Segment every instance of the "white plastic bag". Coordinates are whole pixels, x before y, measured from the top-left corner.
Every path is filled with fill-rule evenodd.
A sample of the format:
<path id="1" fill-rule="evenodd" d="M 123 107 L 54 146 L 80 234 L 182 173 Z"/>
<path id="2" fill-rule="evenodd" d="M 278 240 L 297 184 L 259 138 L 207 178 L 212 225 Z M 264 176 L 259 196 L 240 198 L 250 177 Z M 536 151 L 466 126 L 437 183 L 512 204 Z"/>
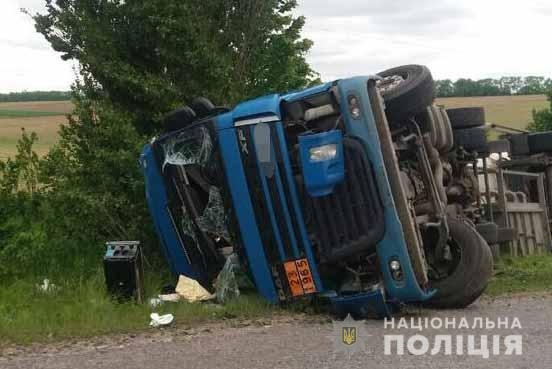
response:
<path id="1" fill-rule="evenodd" d="M 150 326 L 155 327 L 164 326 L 168 325 L 172 323 L 175 317 L 171 314 L 160 315 L 157 313 L 153 313 L 149 315 L 151 319 Z"/>

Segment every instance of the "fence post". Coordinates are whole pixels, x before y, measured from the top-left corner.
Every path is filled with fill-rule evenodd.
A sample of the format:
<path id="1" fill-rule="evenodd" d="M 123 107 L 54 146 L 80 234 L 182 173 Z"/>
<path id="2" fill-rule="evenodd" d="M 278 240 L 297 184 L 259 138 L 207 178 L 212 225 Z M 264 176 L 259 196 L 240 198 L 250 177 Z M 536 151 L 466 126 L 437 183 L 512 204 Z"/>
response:
<path id="1" fill-rule="evenodd" d="M 537 184 L 538 188 L 539 202 L 543 209 L 543 222 L 545 234 L 546 246 L 546 251 L 552 250 L 552 244 L 550 230 L 549 217 L 549 213 L 545 194 L 544 181 L 544 174 L 540 173 L 538 179 Z M 548 171 L 549 166 L 546 171 Z"/>

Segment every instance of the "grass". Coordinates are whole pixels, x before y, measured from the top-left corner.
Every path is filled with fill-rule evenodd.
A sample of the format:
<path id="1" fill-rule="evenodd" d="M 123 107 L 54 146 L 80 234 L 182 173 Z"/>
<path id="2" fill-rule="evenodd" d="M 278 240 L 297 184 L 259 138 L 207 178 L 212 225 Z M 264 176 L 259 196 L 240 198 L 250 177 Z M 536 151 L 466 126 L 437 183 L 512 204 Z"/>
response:
<path id="1" fill-rule="evenodd" d="M 486 290 L 487 295 L 494 296 L 511 293 L 552 291 L 552 255 L 535 255 L 522 258 L 506 258 L 497 263 L 495 274 Z"/>
<path id="2" fill-rule="evenodd" d="M 56 112 L 29 111 L 15 110 L 6 110 L 0 109 L 0 119 L 13 118 L 17 118 L 36 117 L 53 116 L 57 116 L 60 114 Z"/>
<path id="3" fill-rule="evenodd" d="M 145 331 L 149 329 L 149 316 L 151 312 L 171 313 L 176 317 L 173 326 L 186 327 L 203 323 L 230 319 L 241 320 L 273 316 L 284 311 L 268 304 L 257 295 L 245 295 L 224 305 L 219 305 L 212 303 L 166 303 L 154 309 L 148 304 L 116 303 L 106 295 L 102 273 L 98 273 L 95 277 L 84 279 L 74 277 L 61 280 L 53 280 L 57 287 L 55 291 L 46 293 L 37 288 L 38 280 L 25 279 L 0 286 L 0 346 L 7 344 L 28 344 L 38 342 L 52 342 L 65 339 L 82 338 L 101 335 Z M 552 254 L 513 259 L 507 258 L 497 264 L 495 274 L 485 292 L 488 297 L 514 293 L 552 291 Z M 146 296 L 153 296 L 157 294 L 162 284 L 160 280 L 149 280 L 146 287 Z M 300 306 L 289 311 L 300 311 Z"/>
<path id="4" fill-rule="evenodd" d="M 103 278 L 99 275 L 90 279 L 58 281 L 51 281 L 57 285 L 56 291 L 46 293 L 37 288 L 38 281 L 24 280 L 0 287 L 0 344 L 27 344 L 35 342 L 51 342 L 63 339 L 80 338 L 108 334 L 145 331 L 149 329 L 150 313 L 154 312 L 175 314 L 174 326 L 187 326 L 209 321 L 229 319 L 249 319 L 269 315 L 278 311 L 256 295 L 245 295 L 224 305 L 219 305 L 212 303 L 166 303 L 154 309 L 149 304 L 117 303 L 111 300 L 106 293 Z M 150 282 L 145 296 L 154 296 L 159 290 L 160 283 Z"/>

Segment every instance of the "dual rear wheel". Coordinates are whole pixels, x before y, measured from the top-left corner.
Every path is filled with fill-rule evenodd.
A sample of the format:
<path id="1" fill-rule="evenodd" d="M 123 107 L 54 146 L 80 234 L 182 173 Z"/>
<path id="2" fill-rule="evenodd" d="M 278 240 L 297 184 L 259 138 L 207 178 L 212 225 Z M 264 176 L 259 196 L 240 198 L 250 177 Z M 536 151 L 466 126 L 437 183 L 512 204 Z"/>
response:
<path id="1" fill-rule="evenodd" d="M 435 89 L 432 77 L 428 69 L 424 66 L 408 65 L 387 70 L 378 74 L 381 78 L 377 85 L 386 107 L 386 114 L 391 128 L 413 119 L 418 122 L 423 132 L 429 132 L 433 146 L 444 156 L 454 147 L 464 147 L 466 151 L 487 152 L 486 133 L 484 129 L 485 119 L 483 108 L 466 108 L 445 110 L 433 105 Z M 446 308 L 463 308 L 475 301 L 483 292 L 492 274 L 493 264 L 491 249 L 472 224 L 466 220 L 448 216 L 449 235 L 444 252 L 435 252 L 436 240 L 429 240 L 426 255 L 429 266 L 428 276 L 430 281 L 430 288 L 437 291 L 428 304 L 433 307 Z"/>

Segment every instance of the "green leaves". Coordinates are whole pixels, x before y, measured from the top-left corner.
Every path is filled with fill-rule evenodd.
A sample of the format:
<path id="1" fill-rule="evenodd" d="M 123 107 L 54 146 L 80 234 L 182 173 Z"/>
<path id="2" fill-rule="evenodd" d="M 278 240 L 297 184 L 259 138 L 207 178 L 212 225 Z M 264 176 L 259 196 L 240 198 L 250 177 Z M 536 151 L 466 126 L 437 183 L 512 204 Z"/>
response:
<path id="1" fill-rule="evenodd" d="M 441 97 L 487 96 L 520 95 L 528 95 L 543 94 L 552 88 L 552 79 L 536 76 L 518 77 L 513 76 L 509 77 L 502 77 L 499 79 L 486 79 L 474 80 L 462 78 L 454 82 L 449 79 L 435 81 L 436 87 L 436 96 Z"/>
<path id="2" fill-rule="evenodd" d="M 533 117 L 533 121 L 528 125 L 527 129 L 531 131 L 552 131 L 552 89 L 547 92 L 547 99 L 550 103 L 550 107 L 546 109 L 538 110 L 533 109 L 532 113 Z"/>
<path id="3" fill-rule="evenodd" d="M 82 71 L 98 82 L 114 104 L 123 110 L 153 117 L 199 95 L 205 95 L 221 104 L 229 104 L 274 90 L 281 86 L 291 89 L 305 87 L 318 76 L 310 69 L 304 58 L 312 42 L 301 39 L 300 32 L 304 24 L 303 17 L 294 17 L 291 12 L 296 6 L 296 1 L 258 0 L 190 0 L 177 2 L 165 0 L 105 1 L 89 0 L 58 0 L 48 7 L 48 13 L 34 15 L 37 30 L 45 36 L 55 50 L 62 52 L 65 58 L 76 59 L 82 67 Z"/>
<path id="4" fill-rule="evenodd" d="M 10 265 L 9 256 L 17 249 L 17 265 L 0 273 L 14 276 L 23 269 L 62 270 L 77 268 L 83 272 L 96 270 L 100 263 L 105 240 L 140 239 L 150 259 L 158 247 L 146 204 L 143 180 L 138 160 L 142 146 L 161 130 L 160 120 L 165 113 L 198 96 L 205 96 L 220 104 L 232 104 L 244 99 L 272 92 L 303 88 L 318 78 L 304 58 L 313 43 L 300 37 L 305 20 L 292 14 L 297 2 L 293 0 L 132 0 L 47 0 L 46 13 L 33 15 L 36 28 L 65 59 L 73 59 L 79 63 L 79 77 L 73 87 L 72 94 L 75 110 L 59 131 L 60 141 L 45 158 L 39 159 L 31 150 L 37 135 L 23 135 L 16 158 L 0 165 L 0 190 L 13 205 L 0 214 L 0 265 Z"/>
<path id="5" fill-rule="evenodd" d="M 0 192 L 4 195 L 17 194 L 20 190 L 32 195 L 37 191 L 39 182 L 38 180 L 39 172 L 39 160 L 38 156 L 32 149 L 33 144 L 38 140 L 38 136 L 33 131 L 30 135 L 22 128 L 22 135 L 17 144 L 17 153 L 14 159 L 9 158 L 4 162 L 0 162 Z"/>

